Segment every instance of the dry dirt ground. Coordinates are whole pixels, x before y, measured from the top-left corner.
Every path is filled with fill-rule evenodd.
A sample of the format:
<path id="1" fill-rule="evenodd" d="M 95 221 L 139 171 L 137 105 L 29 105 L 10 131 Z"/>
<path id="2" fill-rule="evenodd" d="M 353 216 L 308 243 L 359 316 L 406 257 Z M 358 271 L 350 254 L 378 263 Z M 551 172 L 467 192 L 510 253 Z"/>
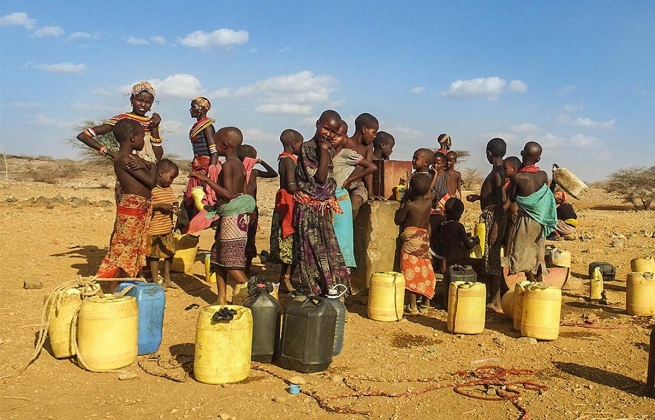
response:
<path id="1" fill-rule="evenodd" d="M 511 320 L 502 314 L 488 314 L 484 333 L 474 336 L 454 335 L 446 332 L 446 312 L 438 310 L 390 324 L 366 318 L 365 297 L 349 299 L 344 349 L 325 373 L 301 375 L 270 365 L 266 367 L 283 379 L 300 375 L 306 382 L 302 388 L 324 398 L 352 392 L 342 380 L 356 374 L 382 378 L 381 383 L 352 378 L 347 381 L 360 392 L 357 397 L 322 401 L 327 404 L 367 412 L 369 418 L 392 419 L 430 418 L 487 419 L 517 419 L 524 409 L 532 419 L 655 419 L 655 401 L 644 396 L 650 328 L 655 320 L 625 315 L 625 282 L 631 258 L 655 254 L 655 212 L 637 212 L 599 190 L 592 190 L 583 201 L 575 203 L 581 221 L 580 234 L 588 240 L 556 243 L 573 254 L 572 276 L 582 279 L 577 289 L 564 291 L 563 321 L 582 324 L 587 317 L 599 318 L 592 328 L 562 326 L 558 340 L 531 344 L 511 328 Z M 31 353 L 39 325 L 44 295 L 62 282 L 94 274 L 105 253 L 114 220 L 113 178 L 107 169 L 92 171 L 90 165 L 10 159 L 8 179 L 0 178 L 0 272 L 4 289 L 0 296 L 0 372 L 2 376 L 23 364 Z M 156 419 L 160 418 L 283 419 L 356 419 L 364 415 L 328 413 L 311 395 L 290 395 L 283 380 L 254 369 L 243 383 L 220 386 L 200 384 L 189 375 L 183 383 L 148 374 L 135 363 L 119 372 L 91 373 L 83 370 L 72 360 L 55 360 L 46 347 L 36 362 L 19 376 L 0 383 L 0 419 Z M 160 360 L 185 362 L 193 352 L 198 309 L 185 309 L 194 303 L 203 306 L 215 301 L 215 290 L 204 282 L 203 254 L 212 244 L 212 231 L 201 234 L 199 257 L 191 274 L 174 274 L 180 289 L 168 291 Z M 545 386 L 529 389 L 516 385 L 521 397 L 514 402 L 482 400 L 457 394 L 451 385 L 460 375 L 485 365 L 534 370 L 532 375 L 507 377 L 508 381 L 531 381 Z M 617 266 L 617 281 L 606 283 L 609 304 L 588 303 L 588 263 L 605 260 Z M 261 229 L 257 237 L 259 249 L 268 249 L 268 235 L 275 182 L 260 182 Z M 469 391 L 488 398 L 503 393 L 502 387 L 478 387 Z M 276 266 L 255 263 L 255 271 L 276 279 Z M 42 280 L 42 290 L 23 290 L 23 280 Z M 476 209 L 468 209 L 464 222 L 472 228 Z M 183 369 L 158 370 L 184 379 Z M 184 175 L 173 185 L 177 192 L 183 191 Z M 370 396 L 384 390 L 393 396 Z M 438 378 L 430 382 L 419 382 L 418 378 Z"/>

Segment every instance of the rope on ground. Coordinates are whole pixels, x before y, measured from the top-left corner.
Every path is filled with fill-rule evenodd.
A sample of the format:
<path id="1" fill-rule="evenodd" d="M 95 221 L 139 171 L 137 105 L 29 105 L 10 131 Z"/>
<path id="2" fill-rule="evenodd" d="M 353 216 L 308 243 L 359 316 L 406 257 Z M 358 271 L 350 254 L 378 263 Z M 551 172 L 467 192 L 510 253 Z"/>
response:
<path id="1" fill-rule="evenodd" d="M 561 322 L 559 326 L 565 326 L 585 328 L 592 329 L 607 329 L 607 330 L 631 328 L 630 325 L 606 324 L 601 324 L 601 325 L 593 323 L 575 322 Z"/>
<path id="2" fill-rule="evenodd" d="M 193 355 L 180 355 L 170 358 L 166 361 L 162 360 L 160 353 L 139 358 L 138 363 L 139 367 L 145 372 L 150 375 L 172 380 L 176 382 L 185 382 L 188 376 L 186 372 L 185 366 L 193 363 Z"/>

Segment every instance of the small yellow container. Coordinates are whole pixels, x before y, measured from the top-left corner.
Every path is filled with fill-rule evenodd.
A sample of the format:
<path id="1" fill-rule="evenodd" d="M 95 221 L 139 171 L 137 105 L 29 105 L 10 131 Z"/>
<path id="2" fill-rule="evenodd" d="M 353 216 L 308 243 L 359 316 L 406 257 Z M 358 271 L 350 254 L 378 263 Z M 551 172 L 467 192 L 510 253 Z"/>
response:
<path id="1" fill-rule="evenodd" d="M 206 282 L 212 284 L 216 283 L 216 273 L 211 271 L 211 254 L 206 252 L 205 257 L 205 268 Z"/>
<path id="2" fill-rule="evenodd" d="M 636 272 L 632 272 L 627 275 L 626 290 L 626 312 L 631 315 L 640 316 L 651 316 L 655 315 L 655 274 L 648 272 L 644 273 Z"/>
<path id="3" fill-rule="evenodd" d="M 202 201 L 205 195 L 205 192 L 203 187 L 201 186 L 197 186 L 193 188 L 192 187 L 191 194 L 193 198 L 195 207 L 197 211 L 201 212 L 204 208 Z"/>
<path id="4" fill-rule="evenodd" d="M 193 370 L 195 379 L 200 382 L 210 384 L 222 384 L 239 382 L 247 378 L 250 370 L 252 345 L 253 321 L 251 310 L 245 307 L 230 305 L 225 306 L 211 305 L 204 308 L 199 314 L 197 323 L 194 362 Z M 224 307 L 235 310 L 237 313 L 232 320 L 215 322 L 211 319 L 217 311 Z"/>
<path id="5" fill-rule="evenodd" d="M 486 303 L 486 287 L 484 283 L 480 282 L 471 283 L 469 282 L 452 282 L 449 289 L 448 309 L 447 328 L 449 332 L 459 334 L 479 334 L 483 332 L 485 327 Z"/>
<path id="6" fill-rule="evenodd" d="M 505 293 L 502 298 L 501 305 L 504 313 L 510 317 L 510 318 L 513 317 L 514 303 L 514 291 L 509 290 Z"/>
<path id="7" fill-rule="evenodd" d="M 232 305 L 241 305 L 249 296 L 248 291 L 248 287 L 246 283 L 236 283 L 232 289 Z"/>
<path id="8" fill-rule="evenodd" d="M 406 192 L 406 186 L 401 184 L 402 185 L 398 185 L 393 188 L 394 194 L 394 198 L 396 201 L 400 201 L 403 199 Z"/>
<path id="9" fill-rule="evenodd" d="M 523 298 L 526 287 L 532 283 L 528 281 L 522 281 L 517 283 L 516 282 L 513 298 L 513 308 L 512 312 L 513 322 L 513 328 L 518 331 L 521 331 L 521 323 L 523 307 Z"/>
<path id="10" fill-rule="evenodd" d="M 602 299 L 604 288 L 603 279 L 603 275 L 600 268 L 596 267 L 593 272 L 592 280 L 591 278 L 590 283 L 590 300 L 598 300 Z"/>
<path id="11" fill-rule="evenodd" d="M 521 336 L 532 337 L 541 340 L 553 340 L 557 339 L 559 332 L 562 296 L 561 289 L 549 286 L 544 283 L 532 283 L 526 287 L 523 298 L 521 326 Z"/>
<path id="12" fill-rule="evenodd" d="M 52 351 L 55 357 L 59 359 L 71 357 L 76 355 L 74 347 L 74 329 L 76 326 L 73 322 L 74 315 L 76 314 L 82 304 L 81 294 L 78 289 L 72 288 L 67 291 L 60 304 L 58 309 L 49 307 L 48 311 L 53 310 L 48 329 L 48 334 Z M 53 306 L 57 302 L 52 302 Z"/>
<path id="13" fill-rule="evenodd" d="M 636 258 L 631 261 L 631 272 L 648 272 L 655 273 L 655 259 L 652 257 L 644 257 L 642 258 Z"/>
<path id="14" fill-rule="evenodd" d="M 404 297 L 405 295 L 405 278 L 402 273 L 392 272 L 378 272 L 371 275 L 367 309 L 368 317 L 374 320 L 387 322 L 392 321 L 399 321 L 403 316 Z"/>
<path id="15" fill-rule="evenodd" d="M 198 248 L 199 236 L 187 234 L 183 235 L 178 234 L 174 234 L 175 253 L 173 259 L 171 270 L 175 272 L 181 272 L 188 273 L 192 271 Z"/>
<path id="16" fill-rule="evenodd" d="M 125 367 L 136 361 L 138 352 L 138 308 L 136 298 L 131 296 L 116 297 L 112 294 L 101 296 L 93 296 L 84 300 L 78 316 L 77 337 L 78 350 L 88 368 L 94 371 L 107 371 Z"/>
<path id="17" fill-rule="evenodd" d="M 571 255 L 570 251 L 565 251 L 557 248 L 553 248 L 550 254 L 550 261 L 554 266 L 566 268 L 571 268 Z"/>
<path id="18" fill-rule="evenodd" d="M 475 258 L 482 258 L 484 255 L 485 247 L 486 231 L 486 227 L 485 223 L 481 220 L 474 228 L 474 236 L 479 238 L 479 245 L 474 246 L 473 250 L 475 254 Z"/>

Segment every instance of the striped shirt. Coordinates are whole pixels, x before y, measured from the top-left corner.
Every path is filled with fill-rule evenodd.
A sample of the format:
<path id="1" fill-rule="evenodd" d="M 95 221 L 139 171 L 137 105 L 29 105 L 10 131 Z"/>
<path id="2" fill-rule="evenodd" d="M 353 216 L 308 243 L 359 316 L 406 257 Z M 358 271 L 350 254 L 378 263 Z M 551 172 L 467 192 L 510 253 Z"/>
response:
<path id="1" fill-rule="evenodd" d="M 153 211 L 153 215 L 150 224 L 149 235 L 164 235 L 172 232 L 173 228 L 173 221 L 172 214 L 165 214 L 159 211 Z M 157 204 L 168 203 L 173 203 L 177 201 L 174 193 L 171 187 L 165 187 L 156 186 L 152 191 L 152 195 L 151 200 L 153 207 Z"/>

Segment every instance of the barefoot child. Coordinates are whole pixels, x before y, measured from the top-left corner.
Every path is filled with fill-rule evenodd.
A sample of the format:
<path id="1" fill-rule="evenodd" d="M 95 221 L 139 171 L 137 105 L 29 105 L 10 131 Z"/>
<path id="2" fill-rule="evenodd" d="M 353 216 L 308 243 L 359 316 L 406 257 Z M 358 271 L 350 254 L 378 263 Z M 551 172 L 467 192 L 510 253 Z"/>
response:
<path id="1" fill-rule="evenodd" d="M 117 206 L 116 220 L 111 238 L 109 249 L 98 270 L 98 277 L 105 278 L 136 277 L 146 262 L 146 253 L 149 235 L 148 229 L 152 211 L 151 202 L 151 189 L 157 184 L 157 170 L 155 165 L 146 162 L 140 157 L 132 153 L 143 149 L 145 131 L 142 125 L 131 119 L 124 119 L 116 123 L 113 128 L 113 132 L 120 146 L 118 153 L 114 157 L 114 170 L 119 182 L 120 192 L 120 200 Z M 106 288 L 110 293 L 117 286 L 118 282 L 110 282 Z"/>
<path id="2" fill-rule="evenodd" d="M 294 223 L 293 219 L 294 209 L 293 195 L 298 189 L 295 174 L 299 151 L 303 141 L 302 135 L 293 129 L 285 129 L 280 136 L 280 140 L 283 146 L 283 151 L 278 157 L 278 170 L 280 178 L 279 189 L 276 194 L 271 226 L 270 247 L 271 261 L 281 264 L 279 283 L 281 292 L 288 292 L 291 288 L 291 281 L 297 264 L 297 260 L 294 250 Z"/>
<path id="3" fill-rule="evenodd" d="M 432 201 L 429 197 L 431 178 L 427 176 L 415 175 L 410 179 L 410 188 L 407 193 L 407 201 L 402 202 L 400 208 L 396 211 L 394 220 L 397 225 L 401 225 L 402 232 L 400 236 L 401 247 L 400 256 L 400 269 L 405 277 L 406 299 L 406 311 L 410 314 L 418 314 L 417 298 L 423 296 L 428 300 L 433 297 L 436 281 L 429 252 L 430 237 L 429 233 L 430 211 Z"/>
<path id="4" fill-rule="evenodd" d="M 542 275 L 547 273 L 545 262 L 545 238 L 554 231 L 557 225 L 557 221 L 554 196 L 549 188 L 547 180 L 547 174 L 536 166 L 541 157 L 542 149 L 537 142 L 527 142 L 522 151 L 522 166 L 518 173 L 514 176 L 510 185 L 509 199 L 518 205 L 518 213 L 511 223 L 509 231 L 510 236 L 508 249 L 510 274 L 525 272 L 529 281 L 541 281 Z"/>
<path id="5" fill-rule="evenodd" d="M 159 283 L 159 260 L 164 258 L 164 274 L 163 287 L 172 289 L 176 285 L 171 281 L 170 270 L 175 250 L 172 231 L 173 227 L 173 216 L 179 209 L 176 197 L 171 187 L 172 182 L 179 174 L 179 168 L 175 163 L 167 159 L 162 159 L 156 164 L 158 175 L 158 183 L 152 191 L 152 217 L 149 228 L 149 240 L 146 254 L 152 277 L 152 283 Z"/>
<path id="6" fill-rule="evenodd" d="M 391 154 L 395 145 L 395 141 L 394 137 L 390 134 L 383 131 L 377 132 L 373 141 L 373 160 L 389 160 Z"/>
<path id="7" fill-rule="evenodd" d="M 332 176 L 332 161 L 334 150 L 330 142 L 340 129 L 341 117 L 336 111 L 328 110 L 322 113 L 316 124 L 316 131 L 312 139 L 302 144 L 296 172 L 297 191 L 294 196 L 295 205 L 294 214 L 295 244 L 298 250 L 301 281 L 306 294 L 325 296 L 330 288 L 342 283 L 350 292 L 350 282 L 349 271 L 344 263 L 332 222 L 332 215 L 341 211 L 335 197 L 336 182 Z"/>
<path id="8" fill-rule="evenodd" d="M 368 160 L 373 160 L 373 148 L 372 143 L 379 128 L 379 123 L 375 116 L 368 113 L 362 113 L 355 120 L 355 132 L 351 138 L 347 139 L 346 147 L 355 151 Z M 361 180 L 353 182 L 348 189 L 353 209 L 353 219 L 355 219 L 363 203 L 367 201 L 372 190 L 372 174 Z"/>
<path id="9" fill-rule="evenodd" d="M 487 161 L 492 165 L 491 171 L 484 180 L 479 194 L 471 194 L 465 198 L 470 202 L 480 201 L 481 214 L 480 219 L 485 225 L 485 234 L 483 264 L 484 273 L 490 277 L 491 283 L 490 292 L 492 308 L 497 311 L 501 311 L 501 287 L 503 270 L 501 264 L 501 247 L 504 242 L 507 223 L 507 214 L 504 208 L 507 197 L 505 186 L 505 168 L 503 158 L 506 152 L 506 142 L 500 138 L 493 138 L 487 143 L 486 150 Z"/>
<path id="10" fill-rule="evenodd" d="M 445 202 L 452 196 L 449 194 L 448 181 L 448 176 L 446 159 L 446 155 L 440 152 L 434 153 L 433 176 L 432 184 L 431 188 L 434 194 L 433 204 L 434 214 L 441 215 L 445 214 Z"/>
<path id="11" fill-rule="evenodd" d="M 350 268 L 356 268 L 354 250 L 353 215 L 351 202 L 347 188 L 354 182 L 376 171 L 377 167 L 370 161 L 364 158 L 358 153 L 351 149 L 344 148 L 344 144 L 347 137 L 348 126 L 345 121 L 341 121 L 341 126 L 338 132 L 334 137 L 331 143 L 335 150 L 335 155 L 333 159 L 333 176 L 336 182 L 336 188 L 335 195 L 342 212 L 334 215 L 334 228 L 346 266 Z M 356 172 L 356 168 L 361 169 Z"/>
<path id="12" fill-rule="evenodd" d="M 461 198 L 461 173 L 455 170 L 455 166 L 457 161 L 458 156 L 455 151 L 449 151 L 446 155 L 446 171 L 448 174 L 447 184 L 448 186 L 448 192 L 451 197 Z"/>
<path id="13" fill-rule="evenodd" d="M 193 172 L 189 175 L 207 183 L 216 193 L 219 201 L 218 213 L 220 217 L 211 254 L 211 263 L 212 269 L 216 274 L 218 299 L 217 304 L 222 305 L 226 304 L 226 282 L 228 274 L 238 284 L 247 284 L 247 278 L 244 271 L 246 262 L 245 253 L 249 215 L 254 211 L 256 203 L 253 197 L 247 194 L 246 172 L 244 167 L 237 155 L 238 149 L 244 139 L 242 133 L 237 127 L 223 127 L 217 132 L 215 137 L 218 154 L 225 157 L 217 182 L 213 182 L 209 177 L 199 172 Z"/>

